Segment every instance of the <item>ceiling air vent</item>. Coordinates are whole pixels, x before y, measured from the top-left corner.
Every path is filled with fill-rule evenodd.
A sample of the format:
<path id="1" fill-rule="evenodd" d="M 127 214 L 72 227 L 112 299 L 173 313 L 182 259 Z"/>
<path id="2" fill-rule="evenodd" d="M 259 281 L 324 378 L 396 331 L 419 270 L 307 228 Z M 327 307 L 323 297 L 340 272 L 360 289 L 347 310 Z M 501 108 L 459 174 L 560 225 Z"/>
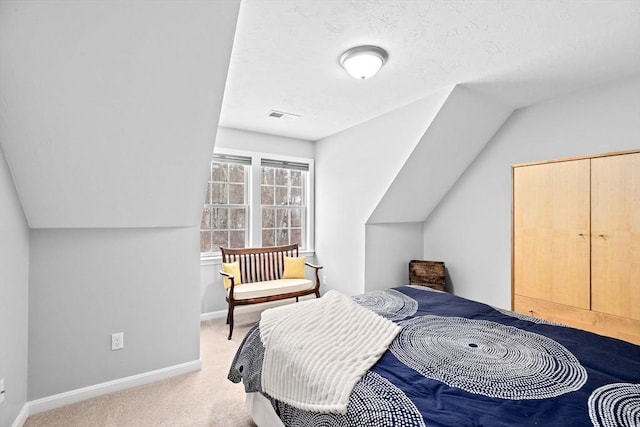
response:
<path id="1" fill-rule="evenodd" d="M 271 110 L 268 114 L 268 116 L 273 118 L 280 119 L 287 119 L 292 120 L 300 118 L 301 116 L 297 114 L 289 113 L 275 110 Z"/>

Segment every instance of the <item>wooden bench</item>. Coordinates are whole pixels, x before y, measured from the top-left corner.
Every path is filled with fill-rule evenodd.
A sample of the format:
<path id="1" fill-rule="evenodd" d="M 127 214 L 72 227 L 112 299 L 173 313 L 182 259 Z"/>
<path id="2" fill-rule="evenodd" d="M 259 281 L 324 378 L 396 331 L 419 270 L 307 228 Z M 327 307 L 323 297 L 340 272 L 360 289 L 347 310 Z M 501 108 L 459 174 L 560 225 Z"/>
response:
<path id="1" fill-rule="evenodd" d="M 228 279 L 228 287 L 226 297 L 228 304 L 227 324 L 229 324 L 229 335 L 227 339 L 231 339 L 233 328 L 233 316 L 235 306 L 252 304 L 294 298 L 298 301 L 298 297 L 306 295 L 315 294 L 316 298 L 320 297 L 320 283 L 318 272 L 322 267 L 305 262 L 303 264 L 314 269 L 314 280 L 310 280 L 303 277 L 285 278 L 285 257 L 295 259 L 286 259 L 290 269 L 293 264 L 304 269 L 300 264 L 303 260 L 298 257 L 298 244 L 281 246 L 256 248 L 221 248 L 223 267 L 219 274 Z M 235 275 L 229 272 L 239 267 Z M 239 284 L 237 274 L 241 275 Z"/>

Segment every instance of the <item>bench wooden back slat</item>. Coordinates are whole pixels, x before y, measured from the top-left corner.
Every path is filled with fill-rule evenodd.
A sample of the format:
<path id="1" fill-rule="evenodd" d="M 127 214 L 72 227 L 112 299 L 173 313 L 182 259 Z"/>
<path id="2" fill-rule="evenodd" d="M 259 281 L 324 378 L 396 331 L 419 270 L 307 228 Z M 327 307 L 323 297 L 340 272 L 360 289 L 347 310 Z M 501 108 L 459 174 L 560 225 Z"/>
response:
<path id="1" fill-rule="evenodd" d="M 298 257 L 298 244 L 259 248 L 225 248 L 221 247 L 222 259 L 222 263 L 239 262 L 241 274 L 242 283 L 249 283 L 272 280 L 276 280 L 281 278 L 284 270 L 284 257 Z"/>

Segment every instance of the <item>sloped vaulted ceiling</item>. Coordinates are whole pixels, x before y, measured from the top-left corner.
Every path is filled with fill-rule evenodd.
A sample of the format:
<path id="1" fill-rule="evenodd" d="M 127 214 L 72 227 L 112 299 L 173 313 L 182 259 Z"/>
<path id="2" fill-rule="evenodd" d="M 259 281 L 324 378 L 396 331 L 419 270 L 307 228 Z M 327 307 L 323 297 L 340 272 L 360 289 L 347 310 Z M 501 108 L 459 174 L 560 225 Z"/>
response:
<path id="1" fill-rule="evenodd" d="M 367 224 L 414 222 L 424 222 L 453 185 L 511 114 L 514 109 L 482 94 L 457 84 L 442 105 L 413 151 L 398 173 L 368 220 Z"/>
<path id="2" fill-rule="evenodd" d="M 174 1 L 133 2 L 129 1 L 4 1 L 0 3 L 0 144 L 6 156 L 30 228 L 97 227 L 158 227 L 195 226 L 199 221 L 208 159 L 214 144 L 239 7 L 240 0 L 178 2 Z"/>

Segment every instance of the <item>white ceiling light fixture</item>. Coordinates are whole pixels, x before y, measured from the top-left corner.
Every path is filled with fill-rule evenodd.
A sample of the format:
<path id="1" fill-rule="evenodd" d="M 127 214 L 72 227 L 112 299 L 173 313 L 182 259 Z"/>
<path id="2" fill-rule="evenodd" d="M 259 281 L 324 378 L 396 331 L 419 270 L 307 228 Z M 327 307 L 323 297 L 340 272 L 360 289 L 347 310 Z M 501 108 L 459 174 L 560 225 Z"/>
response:
<path id="1" fill-rule="evenodd" d="M 352 48 L 343 53 L 339 61 L 341 66 L 352 76 L 357 79 L 366 79 L 371 77 L 376 74 L 388 59 L 388 53 L 382 48 L 375 46 L 366 45 Z"/>

